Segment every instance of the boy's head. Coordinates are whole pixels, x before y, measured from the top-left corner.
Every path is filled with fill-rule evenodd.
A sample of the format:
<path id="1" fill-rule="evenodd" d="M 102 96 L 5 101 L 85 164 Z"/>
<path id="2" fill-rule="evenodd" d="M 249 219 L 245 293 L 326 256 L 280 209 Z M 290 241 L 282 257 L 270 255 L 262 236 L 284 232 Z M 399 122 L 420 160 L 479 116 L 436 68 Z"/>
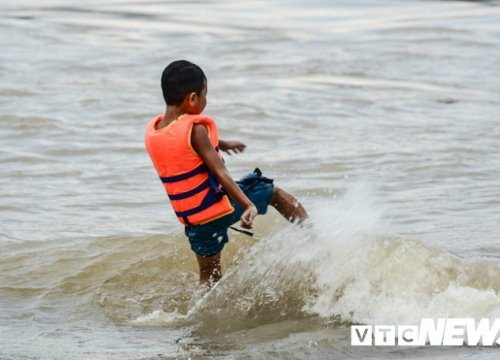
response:
<path id="1" fill-rule="evenodd" d="M 161 85 L 164 99 L 167 105 L 171 105 L 178 106 L 182 104 L 187 95 L 194 93 L 200 96 L 202 91 L 206 84 L 206 79 L 205 75 L 200 67 L 186 60 L 178 60 L 169 64 L 163 71 L 161 79 Z"/>

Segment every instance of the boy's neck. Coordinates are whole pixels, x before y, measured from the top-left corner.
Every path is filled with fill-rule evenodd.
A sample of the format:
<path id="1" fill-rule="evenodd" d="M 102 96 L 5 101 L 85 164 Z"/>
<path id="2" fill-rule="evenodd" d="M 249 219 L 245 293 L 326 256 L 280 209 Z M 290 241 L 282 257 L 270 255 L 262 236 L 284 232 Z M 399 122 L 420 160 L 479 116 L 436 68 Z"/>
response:
<path id="1" fill-rule="evenodd" d="M 170 122 L 187 113 L 181 106 L 167 106 L 166 109 L 164 116 L 164 121 L 166 121 Z"/>
<path id="2" fill-rule="evenodd" d="M 157 128 L 159 129 L 164 127 L 171 123 L 173 121 L 177 119 L 181 116 L 187 113 L 182 107 L 176 106 L 167 106 L 164 116 L 164 118 L 158 123 Z"/>

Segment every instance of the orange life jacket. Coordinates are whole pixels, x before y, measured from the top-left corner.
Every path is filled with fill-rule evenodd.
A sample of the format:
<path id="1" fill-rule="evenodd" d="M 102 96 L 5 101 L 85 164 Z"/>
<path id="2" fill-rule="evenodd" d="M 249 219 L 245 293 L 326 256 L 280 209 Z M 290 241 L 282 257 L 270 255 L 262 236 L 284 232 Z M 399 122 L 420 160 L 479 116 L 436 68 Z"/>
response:
<path id="1" fill-rule="evenodd" d="M 234 209 L 219 183 L 198 155 L 191 146 L 191 132 L 194 124 L 202 124 L 206 127 L 210 141 L 221 158 L 217 128 L 215 122 L 209 117 L 202 115 L 192 115 L 186 114 L 173 121 L 165 127 L 157 130 L 157 124 L 165 117 L 161 114 L 148 123 L 145 136 L 145 144 L 154 165 L 164 185 L 174 211 L 182 224 L 189 225 L 203 224 L 233 212 Z"/>

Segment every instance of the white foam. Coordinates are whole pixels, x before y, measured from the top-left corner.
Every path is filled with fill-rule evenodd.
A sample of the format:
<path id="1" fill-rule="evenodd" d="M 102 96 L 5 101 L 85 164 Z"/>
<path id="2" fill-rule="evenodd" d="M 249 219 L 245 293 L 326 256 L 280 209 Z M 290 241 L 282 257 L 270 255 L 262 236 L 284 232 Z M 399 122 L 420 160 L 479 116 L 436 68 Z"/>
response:
<path id="1" fill-rule="evenodd" d="M 166 312 L 162 310 L 156 310 L 148 314 L 140 316 L 130 322 L 134 326 L 156 326 L 171 325 L 185 319 L 185 315 L 181 314 L 176 310 L 172 312 Z"/>
<path id="2" fill-rule="evenodd" d="M 271 321 L 304 314 L 318 315 L 325 318 L 338 317 L 345 321 L 369 324 L 405 324 L 418 323 L 422 317 L 494 317 L 500 315 L 500 264 L 479 259 L 473 261 L 461 259 L 441 249 L 435 248 L 417 240 L 404 239 L 388 234 L 390 227 L 383 221 L 383 211 L 368 183 L 359 181 L 343 196 L 328 203 L 323 201 L 311 210 L 312 228 L 291 226 L 262 239 L 252 247 L 240 264 L 230 270 L 216 288 L 207 293 L 192 312 L 205 313 L 215 312 L 226 322 L 244 318 Z M 488 271 L 477 272 L 479 268 L 489 267 Z"/>
<path id="3" fill-rule="evenodd" d="M 497 289 L 486 288 L 475 280 L 475 267 L 470 262 L 416 240 L 403 239 L 387 235 L 388 227 L 384 222 L 380 208 L 373 199 L 368 184 L 358 183 L 330 210 L 314 214 L 317 221 L 315 228 L 316 236 L 310 245 L 317 248 L 315 256 L 309 259 L 316 278 L 315 284 L 316 294 L 310 298 L 303 310 L 325 317 L 340 315 L 343 320 L 368 324 L 401 323 L 418 323 L 422 317 L 494 317 L 500 313 L 500 266 L 485 262 L 483 266 L 491 266 L 492 283 Z M 308 248 L 308 253 L 313 254 L 314 250 Z"/>

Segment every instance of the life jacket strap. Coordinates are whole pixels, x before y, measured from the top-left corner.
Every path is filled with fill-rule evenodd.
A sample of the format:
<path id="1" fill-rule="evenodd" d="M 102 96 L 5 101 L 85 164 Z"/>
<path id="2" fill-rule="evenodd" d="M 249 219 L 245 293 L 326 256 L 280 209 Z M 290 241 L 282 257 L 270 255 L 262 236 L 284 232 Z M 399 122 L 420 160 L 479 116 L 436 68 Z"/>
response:
<path id="1" fill-rule="evenodd" d="M 182 193 L 174 194 L 167 194 L 170 200 L 180 200 L 188 198 L 212 186 L 211 183 L 210 178 L 206 178 L 208 179 L 206 180 L 196 187 L 188 191 Z"/>
<path id="2" fill-rule="evenodd" d="M 160 175 L 160 180 L 164 183 L 170 183 L 182 181 L 205 172 L 209 172 L 208 167 L 203 163 L 197 167 L 185 173 L 168 177 L 161 177 Z M 213 149 L 217 152 L 219 152 L 220 148 L 221 147 L 217 146 Z"/>
<path id="3" fill-rule="evenodd" d="M 254 233 L 249 231 L 240 229 L 232 226 L 229 226 L 229 228 L 233 230 L 244 234 L 251 237 L 255 234 Z"/>
<path id="4" fill-rule="evenodd" d="M 166 177 L 160 177 L 161 183 L 173 183 L 183 181 L 199 174 L 208 173 L 207 179 L 193 189 L 177 194 L 169 194 L 167 191 L 170 200 L 183 200 L 191 197 L 199 193 L 208 188 L 209 190 L 200 205 L 188 210 L 175 212 L 178 218 L 182 218 L 186 225 L 191 225 L 189 221 L 188 217 L 196 214 L 207 209 L 222 199 L 225 193 L 224 191 L 215 177 L 204 163 L 187 172 L 177 175 Z M 213 149 L 217 152 L 221 149 L 217 146 Z"/>
<path id="5" fill-rule="evenodd" d="M 208 172 L 208 169 L 204 163 L 202 163 L 202 164 L 190 171 L 181 174 L 168 177 L 159 177 L 163 184 L 164 183 L 170 183 L 182 181 L 194 176 L 201 174 L 205 172 Z"/>
<path id="6" fill-rule="evenodd" d="M 193 208 L 185 211 L 175 212 L 177 216 L 177 217 L 185 219 L 189 216 L 191 216 L 200 212 L 207 209 L 222 199 L 223 195 L 222 191 L 219 193 L 215 191 L 209 191 L 199 206 Z"/>

